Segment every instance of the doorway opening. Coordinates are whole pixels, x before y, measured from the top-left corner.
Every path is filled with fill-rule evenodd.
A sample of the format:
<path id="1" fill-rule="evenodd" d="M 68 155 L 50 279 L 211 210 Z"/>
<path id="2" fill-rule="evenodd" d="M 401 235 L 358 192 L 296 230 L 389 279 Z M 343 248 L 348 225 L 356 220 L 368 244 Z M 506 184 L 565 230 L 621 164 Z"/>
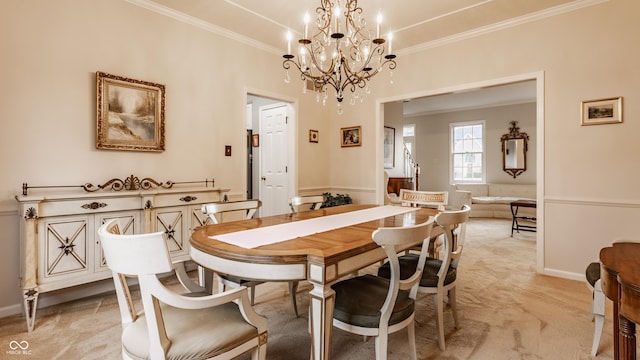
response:
<path id="1" fill-rule="evenodd" d="M 536 131 L 535 152 L 535 167 L 536 199 L 539 204 L 536 210 L 537 224 L 538 230 L 536 234 L 536 252 L 537 272 L 542 273 L 544 269 L 544 243 L 543 238 L 544 228 L 544 121 L 544 72 L 540 71 L 480 82 L 433 90 L 420 93 L 378 100 L 378 113 L 376 126 L 379 138 L 383 138 L 384 126 L 389 126 L 390 122 L 396 121 L 385 113 L 385 107 L 397 107 L 399 103 L 404 103 L 407 99 L 430 98 L 434 99 L 443 98 L 449 95 L 462 94 L 474 92 L 483 92 L 483 90 L 494 90 L 501 87 L 525 82 L 531 84 L 535 90 L 535 127 Z M 383 199 L 387 184 L 383 184 L 384 179 L 381 175 L 377 179 L 377 199 Z M 379 150 L 376 161 L 377 173 L 383 174 L 384 166 L 383 152 Z M 404 121 L 403 114 L 401 117 L 400 123 Z M 422 169 L 423 176 L 427 172 Z M 416 143 L 421 141 L 416 137 Z"/>
<path id="2" fill-rule="evenodd" d="M 297 161 L 294 137 L 297 128 L 295 118 L 295 107 L 292 101 L 287 99 L 252 92 L 247 93 L 246 110 L 247 153 L 246 164 L 246 198 L 261 199 L 262 207 L 257 211 L 257 216 L 261 217 L 279 214 L 288 212 L 288 200 L 297 189 Z"/>

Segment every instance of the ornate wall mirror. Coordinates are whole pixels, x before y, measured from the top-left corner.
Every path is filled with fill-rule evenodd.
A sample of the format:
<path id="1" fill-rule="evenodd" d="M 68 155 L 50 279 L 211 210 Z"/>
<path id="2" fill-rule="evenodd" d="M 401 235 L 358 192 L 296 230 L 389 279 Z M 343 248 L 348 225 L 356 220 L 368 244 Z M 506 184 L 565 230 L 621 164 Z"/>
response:
<path id="1" fill-rule="evenodd" d="M 503 156 L 503 170 L 515 178 L 526 170 L 526 155 L 529 137 L 528 134 L 519 131 L 519 127 L 517 125 L 517 121 L 511 121 L 510 124 L 509 133 L 502 135 L 501 139 Z"/>

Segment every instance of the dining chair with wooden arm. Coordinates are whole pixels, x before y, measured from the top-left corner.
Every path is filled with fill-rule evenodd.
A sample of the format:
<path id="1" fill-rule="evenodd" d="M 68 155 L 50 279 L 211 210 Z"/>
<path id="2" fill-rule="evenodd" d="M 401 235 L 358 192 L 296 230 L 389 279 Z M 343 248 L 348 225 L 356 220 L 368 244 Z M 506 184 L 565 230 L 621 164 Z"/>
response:
<path id="1" fill-rule="evenodd" d="M 120 311 L 122 326 L 122 355 L 124 359 L 231 359 L 250 352 L 253 360 L 266 359 L 267 323 L 265 318 L 257 314 L 250 305 L 247 289 L 243 287 L 212 295 L 206 293 L 193 282 L 185 293 L 175 292 L 175 286 L 166 285 L 159 278 L 173 271 L 174 267 L 167 247 L 164 232 L 130 235 L 120 235 L 117 219 L 112 219 L 105 222 L 97 231 L 107 265 L 112 272 Z M 134 301 L 127 281 L 129 277 L 135 278 L 139 285 L 140 301 Z M 139 303 L 143 305 L 141 309 L 135 305 Z"/>
<path id="2" fill-rule="evenodd" d="M 408 333 L 409 341 L 409 355 L 411 359 L 417 359 L 415 339 L 415 301 L 417 287 L 422 276 L 422 268 L 416 263 L 410 276 L 401 279 L 397 252 L 413 244 L 423 243 L 425 248 L 429 240 L 434 221 L 432 216 L 428 221 L 420 224 L 404 227 L 382 227 L 373 232 L 372 237 L 375 242 L 382 247 L 387 255 L 390 273 L 389 277 L 385 278 L 369 274 L 362 275 L 337 282 L 331 286 L 335 293 L 335 300 L 333 325 L 339 329 L 360 335 L 375 337 L 376 360 L 387 359 L 388 335 L 406 328 Z"/>
<path id="3" fill-rule="evenodd" d="M 445 343 L 443 319 L 445 300 L 450 304 L 455 327 L 459 329 L 456 300 L 456 283 L 459 263 L 463 248 L 465 237 L 465 229 L 469 216 L 470 209 L 469 205 L 464 205 L 462 210 L 446 211 L 440 213 L 435 216 L 435 223 L 442 229 L 444 237 L 444 247 L 442 260 L 428 256 L 428 250 L 424 245 L 419 255 L 413 253 L 404 255 L 399 258 L 401 280 L 409 277 L 413 274 L 413 270 L 417 265 L 423 269 L 419 286 L 416 290 L 422 293 L 434 294 L 434 300 L 436 308 L 438 336 L 440 350 L 445 351 Z M 391 274 L 391 264 L 385 264 L 378 269 L 378 276 L 390 278 Z"/>
<path id="4" fill-rule="evenodd" d="M 300 211 L 307 210 L 315 210 L 320 209 L 322 205 L 326 200 L 324 195 L 308 195 L 304 196 L 296 196 L 292 197 L 289 201 L 289 205 L 292 213 L 296 213 Z M 303 205 L 308 205 L 308 207 L 304 209 Z"/>

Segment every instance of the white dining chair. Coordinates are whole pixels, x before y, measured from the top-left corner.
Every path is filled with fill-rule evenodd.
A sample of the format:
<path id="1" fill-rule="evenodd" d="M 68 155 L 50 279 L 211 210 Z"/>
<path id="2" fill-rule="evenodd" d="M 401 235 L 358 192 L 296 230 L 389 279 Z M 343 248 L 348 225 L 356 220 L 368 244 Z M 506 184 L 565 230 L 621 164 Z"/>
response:
<path id="1" fill-rule="evenodd" d="M 262 206 L 262 202 L 257 199 L 251 199 L 238 201 L 211 203 L 202 205 L 201 209 L 203 213 L 207 215 L 211 223 L 216 224 L 224 222 L 225 214 L 233 213 L 240 213 L 240 219 L 251 219 L 257 210 Z M 219 291 L 224 291 L 225 287 L 232 287 L 245 286 L 250 289 L 250 297 L 252 306 L 255 302 L 255 287 L 265 282 L 259 279 L 246 279 L 235 276 L 224 274 L 216 274 Z M 295 316 L 298 316 L 295 292 L 290 295 L 292 299 L 292 304 Z M 292 286 L 290 282 L 290 291 Z"/>
<path id="2" fill-rule="evenodd" d="M 453 317 L 455 328 L 459 328 L 456 300 L 456 289 L 459 260 L 461 256 L 465 238 L 465 229 L 469 216 L 470 209 L 469 205 L 464 205 L 462 210 L 448 211 L 441 212 L 435 216 L 435 223 L 442 229 L 444 237 L 444 244 L 443 259 L 438 259 L 428 256 L 428 248 L 424 246 L 419 255 L 413 253 L 404 255 L 399 258 L 402 279 L 408 278 L 413 273 L 413 269 L 416 265 L 421 266 L 423 270 L 417 291 L 423 293 L 434 294 L 439 344 L 440 350 L 445 351 L 445 343 L 443 319 L 445 301 L 449 302 Z M 385 264 L 378 269 L 378 275 L 387 278 L 391 277 L 390 264 Z"/>
<path id="3" fill-rule="evenodd" d="M 422 268 L 419 263 L 415 263 L 410 275 L 401 280 L 400 266 L 397 253 L 409 245 L 422 243 L 425 248 L 429 240 L 434 221 L 432 216 L 428 221 L 417 225 L 402 227 L 382 227 L 373 232 L 372 237 L 375 242 L 382 247 L 387 255 L 390 273 L 387 278 L 368 274 L 351 278 L 338 282 L 330 287 L 335 291 L 335 301 L 333 325 L 339 329 L 360 335 L 375 337 L 375 360 L 382 360 L 387 359 L 388 335 L 406 328 L 408 333 L 409 341 L 409 355 L 412 360 L 417 360 L 415 337 L 415 301 L 417 287 L 422 276 Z M 407 271 L 412 270 L 407 267 Z"/>
<path id="4" fill-rule="evenodd" d="M 250 305 L 247 289 L 243 287 L 212 295 L 207 293 L 187 278 L 180 281 L 190 283 L 184 294 L 164 285 L 158 276 L 172 272 L 174 268 L 167 246 L 164 232 L 133 235 L 120 235 L 117 219 L 110 219 L 98 229 L 98 236 L 107 265 L 112 272 L 120 311 L 122 326 L 122 358 L 127 359 L 231 359 L 251 351 L 252 359 L 266 359 L 267 320 L 256 313 Z M 128 277 L 135 278 L 139 286 L 140 300 L 134 300 L 127 281 Z M 142 309 L 136 307 L 140 302 Z"/>

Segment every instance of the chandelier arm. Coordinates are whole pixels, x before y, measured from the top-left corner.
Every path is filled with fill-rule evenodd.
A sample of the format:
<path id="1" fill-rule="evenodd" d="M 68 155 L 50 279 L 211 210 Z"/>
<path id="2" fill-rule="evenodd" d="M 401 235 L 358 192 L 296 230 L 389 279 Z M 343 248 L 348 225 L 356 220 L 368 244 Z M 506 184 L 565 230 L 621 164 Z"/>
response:
<path id="1" fill-rule="evenodd" d="M 328 69 L 324 70 L 319 62 L 314 52 L 310 51 L 309 52 L 309 56 L 313 65 L 319 72 L 325 76 L 334 72 L 335 70 L 335 66 L 336 64 L 334 60 L 332 59 L 331 63 Z M 311 74 L 311 67 L 309 67 L 308 73 Z"/>

